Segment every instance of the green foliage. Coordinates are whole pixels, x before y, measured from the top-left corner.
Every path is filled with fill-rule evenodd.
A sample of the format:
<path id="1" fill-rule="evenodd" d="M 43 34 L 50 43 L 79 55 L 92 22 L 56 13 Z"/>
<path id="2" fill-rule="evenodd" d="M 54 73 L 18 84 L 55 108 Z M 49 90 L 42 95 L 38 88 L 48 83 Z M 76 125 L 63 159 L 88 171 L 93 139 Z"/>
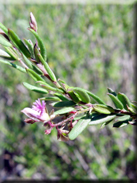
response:
<path id="1" fill-rule="evenodd" d="M 32 91 L 34 91 L 40 93 L 47 94 L 48 92 L 48 91 L 42 88 L 31 85 L 25 82 L 23 82 L 23 85 L 28 89 Z"/>
<path id="2" fill-rule="evenodd" d="M 133 97 L 133 88 L 132 83 L 127 81 L 123 87 L 124 69 L 122 65 L 124 54 L 132 55 L 133 51 L 132 42 L 132 17 L 131 13 L 132 7 L 110 6 L 102 6 L 76 5 L 72 6 L 58 5 L 59 6 L 43 5 L 36 6 L 30 5 L 19 5 L 2 7 L 4 16 L 3 23 L 8 27 L 12 27 L 17 32 L 21 38 L 26 37 L 31 38 L 30 32 L 26 33 L 28 13 L 32 11 L 36 17 L 39 27 L 38 31 L 47 49 L 48 55 L 48 63 L 51 69 L 55 71 L 55 75 L 65 80 L 70 85 L 84 88 L 91 91 L 104 100 L 104 103 L 97 102 L 104 105 L 109 100 L 106 96 L 106 87 L 108 86 L 117 91 L 127 92 L 127 96 Z M 87 179 L 96 177 L 100 179 L 121 179 L 129 177 L 132 169 L 126 174 L 126 167 L 128 167 L 128 163 L 133 161 L 133 157 L 132 126 L 130 126 L 116 130 L 109 127 L 98 130 L 98 127 L 92 127 L 82 132 L 76 141 L 69 142 L 65 143 L 56 141 L 55 136 L 57 131 L 52 131 L 51 136 L 43 135 L 44 129 L 38 124 L 28 125 L 21 121 L 22 117 L 18 115 L 23 108 L 27 106 L 32 106 L 32 101 L 42 96 L 34 92 L 27 91 L 19 84 L 27 80 L 28 83 L 32 83 L 32 79 L 25 75 L 22 77 L 19 71 L 11 70 L 1 64 L 1 75 L 0 83 L 2 87 L 1 93 L 5 98 L 0 100 L 4 116 L 1 124 L 4 128 L 0 128 L 3 138 L 4 143 L 0 143 L 0 146 L 8 150 L 17 154 L 15 159 L 18 164 L 21 163 L 25 168 L 25 172 L 22 176 L 30 178 L 37 172 L 40 172 L 43 177 L 49 179 L 58 177 L 69 180 L 75 178 L 79 179 L 83 178 Z M 53 94 L 62 100 L 67 100 L 67 98 L 60 94 Z M 128 76 L 128 80 L 131 81 L 132 73 Z"/>
<path id="3" fill-rule="evenodd" d="M 84 118 L 86 117 L 82 118 L 81 118 L 71 131 L 69 134 L 69 136 L 70 140 L 74 140 L 88 125 L 91 120 L 88 118 Z"/>

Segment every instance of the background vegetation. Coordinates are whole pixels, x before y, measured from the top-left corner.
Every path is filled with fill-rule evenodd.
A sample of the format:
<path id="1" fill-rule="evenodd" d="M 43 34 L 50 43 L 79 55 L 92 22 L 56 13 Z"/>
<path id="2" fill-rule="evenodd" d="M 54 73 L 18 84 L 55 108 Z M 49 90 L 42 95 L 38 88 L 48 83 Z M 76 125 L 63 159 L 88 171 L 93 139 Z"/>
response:
<path id="1" fill-rule="evenodd" d="M 48 60 L 49 64 L 57 76 L 65 80 L 68 84 L 85 88 L 90 90 L 99 96 L 109 104 L 110 100 L 107 96 L 107 87 L 110 87 L 118 92 L 123 92 L 132 100 L 134 100 L 133 69 L 133 10 L 133 6 L 115 5 L 30 5 L 23 4 L 19 5 L 0 5 L 0 20 L 6 27 L 11 28 L 22 38 L 34 39 L 27 29 L 29 20 L 29 13 L 33 12 L 38 24 L 38 31 L 45 43 L 48 54 Z M 84 131 L 76 140 L 65 143 L 57 141 L 56 136 L 56 131 L 52 131 L 50 135 L 44 135 L 44 127 L 38 124 L 28 125 L 23 122 L 25 116 L 19 112 L 25 107 L 30 106 L 40 95 L 27 91 L 21 83 L 27 80 L 32 84 L 35 84 L 28 76 L 7 66 L 1 64 L 0 67 L 0 149 L 1 160 L 5 163 L 1 166 L 0 178 L 5 179 L 11 177 L 33 178 L 60 179 L 131 179 L 135 177 L 134 153 L 134 140 L 133 127 L 129 126 L 119 129 L 115 129 L 110 125 L 102 129 L 98 126 L 96 127 L 92 126 Z"/>

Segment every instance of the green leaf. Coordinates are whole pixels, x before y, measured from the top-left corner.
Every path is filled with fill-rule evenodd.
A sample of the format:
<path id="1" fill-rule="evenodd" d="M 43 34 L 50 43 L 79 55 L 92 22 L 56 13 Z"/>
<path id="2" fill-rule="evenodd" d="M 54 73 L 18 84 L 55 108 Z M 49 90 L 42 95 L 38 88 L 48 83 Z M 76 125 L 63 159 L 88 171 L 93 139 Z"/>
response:
<path id="1" fill-rule="evenodd" d="M 26 73 L 26 70 L 22 67 L 8 61 L 0 59 L 0 63 L 1 62 L 8 65 L 13 66 L 11 67 L 15 68 L 20 71 L 24 73 Z"/>
<path id="2" fill-rule="evenodd" d="M 54 95 L 58 97 L 60 100 L 65 101 L 69 101 L 66 97 L 58 93 L 54 93 Z"/>
<path id="3" fill-rule="evenodd" d="M 89 103 L 90 102 L 90 98 L 88 94 L 82 89 L 78 87 L 74 87 L 72 90 L 77 94 L 78 94 L 79 97 L 81 101 L 85 103 Z"/>
<path id="4" fill-rule="evenodd" d="M 106 105 L 104 101 L 94 94 L 93 93 L 86 90 L 85 90 L 88 94 L 90 96 L 96 101 L 100 104 L 102 104 Z"/>
<path id="5" fill-rule="evenodd" d="M 123 122 L 125 121 L 121 122 L 117 122 L 113 124 L 113 127 L 118 128 L 128 125 L 128 122 L 127 121 Z"/>
<path id="6" fill-rule="evenodd" d="M 114 109 L 109 106 L 107 106 L 100 104 L 94 104 L 94 107 L 93 105 L 94 110 L 98 112 L 99 113 L 106 114 L 110 114 L 114 112 Z"/>
<path id="7" fill-rule="evenodd" d="M 8 40 L 7 42 L 7 38 L 6 40 L 1 34 L 0 36 L 0 44 L 7 47 L 12 47 L 12 45 Z"/>
<path id="8" fill-rule="evenodd" d="M 30 41 L 32 40 L 23 39 L 26 45 L 27 45 L 30 52 L 32 56 L 33 58 L 34 56 L 34 49 L 33 51 L 34 46 L 32 42 Z"/>
<path id="9" fill-rule="evenodd" d="M 135 112 L 134 109 L 131 107 L 127 106 L 128 111 L 133 114 L 136 114 L 136 110 Z"/>
<path id="10" fill-rule="evenodd" d="M 47 97 L 43 99 L 46 101 L 59 101 L 61 100 L 57 97 L 53 97 L 55 96 L 51 97 Z"/>
<path id="11" fill-rule="evenodd" d="M 14 49 L 9 47 L 4 47 L 7 53 L 10 55 L 13 60 L 18 60 L 19 59 L 18 55 Z"/>
<path id="12" fill-rule="evenodd" d="M 115 96 L 117 96 L 117 95 L 114 90 L 110 89 L 112 88 L 107 88 L 109 93 Z"/>
<path id="13" fill-rule="evenodd" d="M 38 34 L 38 33 L 33 30 L 34 29 L 29 29 L 35 37 L 37 39 L 39 47 L 40 47 L 40 51 L 42 56 L 44 60 L 47 60 L 47 55 L 45 46 L 42 40 Z"/>
<path id="14" fill-rule="evenodd" d="M 58 79 L 59 84 L 61 84 L 66 92 L 67 92 L 70 87 L 71 86 L 68 86 L 64 80 L 60 79 Z"/>
<path id="15" fill-rule="evenodd" d="M 9 57 L 11 56 L 6 52 L 4 50 L 0 49 L 0 56 Z"/>
<path id="16" fill-rule="evenodd" d="M 34 49 L 35 53 L 34 51 L 35 55 L 35 57 L 37 61 L 42 63 L 44 66 L 48 74 L 52 81 L 56 82 L 56 78 L 53 72 L 46 61 L 44 60 L 37 47 L 35 43 Z"/>
<path id="17" fill-rule="evenodd" d="M 118 98 L 121 102 L 126 110 L 128 110 L 127 105 L 130 107 L 131 107 L 131 105 L 130 101 L 127 96 L 123 93 L 118 93 Z"/>
<path id="18" fill-rule="evenodd" d="M 123 109 L 124 107 L 120 100 L 115 96 L 112 94 L 108 94 L 111 99 L 113 102 L 116 108 Z"/>
<path id="19" fill-rule="evenodd" d="M 130 103 L 132 108 L 133 108 L 136 113 L 137 113 L 137 106 L 135 104 L 131 103 Z"/>
<path id="20" fill-rule="evenodd" d="M 121 116 L 116 119 L 116 123 L 114 123 L 113 127 L 120 128 L 118 127 L 122 127 L 128 125 L 131 120 L 132 122 L 132 117 L 131 119 L 130 115 L 123 115 L 125 116 Z"/>
<path id="21" fill-rule="evenodd" d="M 75 103 L 79 103 L 80 101 L 80 100 L 76 94 L 72 91 L 68 91 L 68 93 L 71 98 Z"/>
<path id="22" fill-rule="evenodd" d="M 0 57 L 7 60 L 11 61 L 12 60 L 13 62 L 13 58 L 6 52 L 0 49 Z"/>
<path id="23" fill-rule="evenodd" d="M 56 107 L 69 107 L 77 105 L 72 101 L 64 101 L 62 102 L 58 102 L 53 106 Z"/>
<path id="24" fill-rule="evenodd" d="M 47 94 L 48 92 L 48 91 L 42 88 L 34 86 L 28 83 L 24 82 L 23 83 L 23 84 L 26 88 L 30 90 L 38 93 Z"/>
<path id="25" fill-rule="evenodd" d="M 8 30 L 0 21 L 0 28 L 7 34 L 8 34 Z"/>
<path id="26" fill-rule="evenodd" d="M 74 120 L 80 120 L 82 118 L 86 117 L 88 115 L 84 113 L 79 113 L 81 114 L 77 114 L 77 116 L 75 116 Z"/>
<path id="27" fill-rule="evenodd" d="M 77 123 L 72 129 L 68 135 L 70 140 L 74 140 L 81 132 L 82 134 L 82 132 L 88 125 L 91 120 L 92 119 L 86 118 L 88 117 L 83 117 L 85 118 L 80 119 Z"/>
<path id="28" fill-rule="evenodd" d="M 33 65 L 29 59 L 24 55 L 22 55 L 24 60 L 28 67 L 30 67 L 32 70 L 33 66 Z"/>
<path id="29" fill-rule="evenodd" d="M 29 51 L 25 45 L 22 41 L 14 31 L 10 29 L 8 29 L 8 34 L 13 43 L 15 43 L 15 47 L 16 45 L 19 49 L 19 51 L 20 51 L 28 58 L 32 57 L 31 56 L 30 52 Z"/>
<path id="30" fill-rule="evenodd" d="M 30 74 L 28 75 L 32 76 L 35 81 L 44 81 L 44 79 L 39 75 L 31 69 L 26 69 L 26 71 Z"/>
<path id="31" fill-rule="evenodd" d="M 113 120 L 116 116 L 117 115 L 108 115 L 98 114 L 100 115 L 93 116 L 90 123 L 88 124 L 91 125 L 97 125 L 101 123 L 107 123 Z"/>
<path id="32" fill-rule="evenodd" d="M 116 122 L 118 122 L 129 121 L 131 119 L 130 115 L 125 115 L 123 116 L 117 117 Z"/>
<path id="33" fill-rule="evenodd" d="M 55 115 L 65 114 L 70 112 L 76 109 L 72 107 L 66 107 L 64 108 L 63 108 L 54 112 Z"/>
<path id="34" fill-rule="evenodd" d="M 46 89 L 49 90 L 61 93 L 63 93 L 63 91 L 57 88 L 53 87 L 50 85 L 48 83 L 39 81 L 38 84 L 39 82 L 41 86 Z"/>

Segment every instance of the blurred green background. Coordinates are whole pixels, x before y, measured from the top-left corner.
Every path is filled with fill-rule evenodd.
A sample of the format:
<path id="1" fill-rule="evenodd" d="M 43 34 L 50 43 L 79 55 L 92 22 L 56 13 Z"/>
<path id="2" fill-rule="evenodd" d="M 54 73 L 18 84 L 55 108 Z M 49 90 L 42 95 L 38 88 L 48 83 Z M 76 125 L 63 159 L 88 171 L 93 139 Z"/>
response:
<path id="1" fill-rule="evenodd" d="M 48 63 L 58 77 L 64 79 L 69 85 L 82 87 L 91 91 L 99 96 L 109 104 L 111 104 L 107 93 L 107 87 L 110 87 L 117 92 L 123 92 L 128 96 L 130 100 L 134 100 L 134 85 L 133 80 L 134 72 L 133 67 L 134 63 L 133 18 L 133 5 L 79 5 L 50 5 L 46 4 L 36 5 L 28 5 L 24 3 L 20 5 L 0 5 L 0 20 L 5 26 L 14 30 L 20 37 L 34 40 L 34 38 L 27 29 L 29 26 L 29 13 L 33 12 L 38 24 L 38 33 L 42 38 L 48 51 Z M 34 81 L 28 76 L 4 64 L 0 64 L 0 155 L 0 159 L 4 162 L 1 166 L 0 177 L 1 179 L 22 177 L 20 178 L 49 179 L 65 179 L 69 180 L 74 179 L 131 179 L 135 177 L 134 142 L 133 126 L 128 126 L 118 129 L 112 128 L 112 124 L 102 129 L 98 126 L 96 127 L 92 126 L 85 130 L 76 140 L 67 142 L 59 142 L 56 138 L 56 129 L 49 136 L 45 135 L 43 126 L 40 124 L 29 125 L 24 123 L 25 116 L 19 112 L 26 106 L 31 107 L 32 103 L 42 95 L 27 91 L 21 83 L 26 80 L 33 85 Z"/>

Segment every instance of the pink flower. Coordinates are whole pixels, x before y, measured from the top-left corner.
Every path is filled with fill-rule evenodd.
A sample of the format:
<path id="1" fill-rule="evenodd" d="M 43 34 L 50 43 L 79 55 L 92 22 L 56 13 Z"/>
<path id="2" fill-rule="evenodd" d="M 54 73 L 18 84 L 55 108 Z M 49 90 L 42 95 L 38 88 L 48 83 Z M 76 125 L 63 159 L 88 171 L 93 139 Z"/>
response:
<path id="1" fill-rule="evenodd" d="M 39 121 L 43 122 L 47 122 L 51 119 L 50 118 L 47 112 L 46 111 L 46 105 L 45 101 L 42 101 L 42 104 L 39 98 L 38 100 L 37 100 L 33 103 L 32 108 L 25 108 L 20 112 L 22 112 L 27 116 L 30 118 L 29 121 L 30 124 L 32 120 L 32 123 L 37 122 L 41 122 Z M 28 119 L 27 120 L 28 122 Z"/>

